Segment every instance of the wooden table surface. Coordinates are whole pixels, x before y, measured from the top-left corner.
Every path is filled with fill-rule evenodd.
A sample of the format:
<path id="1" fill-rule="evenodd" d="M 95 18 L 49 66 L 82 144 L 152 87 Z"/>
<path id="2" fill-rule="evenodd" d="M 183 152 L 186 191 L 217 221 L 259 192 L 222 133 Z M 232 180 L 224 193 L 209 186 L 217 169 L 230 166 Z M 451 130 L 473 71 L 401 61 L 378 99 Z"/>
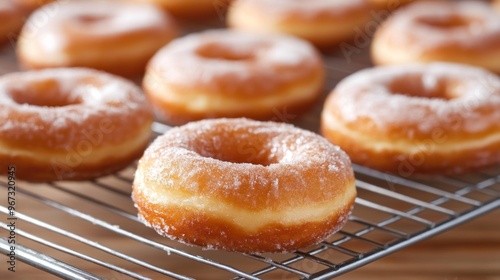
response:
<path id="1" fill-rule="evenodd" d="M 489 280 L 500 279 L 500 208 L 485 215 L 436 236 L 413 245 L 358 269 L 338 277 L 338 279 L 426 279 L 449 280 L 484 279 Z M 326 65 L 329 70 L 335 72 L 335 79 L 329 82 L 330 87 L 336 83 L 339 79 L 359 69 L 369 66 L 366 46 L 360 54 L 355 54 L 350 62 L 344 65 Z M 0 279 L 53 279 L 53 276 L 40 272 L 36 269 L 22 264 L 16 273 L 6 272 L 5 255 L 1 259 L 0 272 Z M 19 70 L 15 56 L 14 45 L 8 43 L 0 48 L 0 74 L 11 72 Z M 24 205 L 26 211 L 37 211 L 29 208 L 36 206 Z M 112 274 L 108 274 L 108 278 L 120 279 Z M 319 106 L 314 110 L 319 111 Z"/>

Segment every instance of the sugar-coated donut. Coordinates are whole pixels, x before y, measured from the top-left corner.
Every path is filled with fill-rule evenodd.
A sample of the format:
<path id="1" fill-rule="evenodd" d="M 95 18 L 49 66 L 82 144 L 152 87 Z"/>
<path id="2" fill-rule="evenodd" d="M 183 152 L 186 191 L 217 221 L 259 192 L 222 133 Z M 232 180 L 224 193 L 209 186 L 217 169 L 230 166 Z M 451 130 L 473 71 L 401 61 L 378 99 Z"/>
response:
<path id="1" fill-rule="evenodd" d="M 174 38 L 176 34 L 176 28 L 172 18 L 162 10 L 153 5 L 113 1 L 92 0 L 88 1 L 78 0 L 73 0 L 62 2 L 55 2 L 44 6 L 33 13 L 28 19 L 20 35 L 18 46 L 18 54 L 23 66 L 32 69 L 60 67 L 87 67 L 101 70 L 125 76 L 134 76 L 144 73 L 147 62 L 157 50 Z M 50 20 L 40 21 L 50 15 Z"/>
<path id="2" fill-rule="evenodd" d="M 489 4 L 479 1 L 425 1 L 414 3 L 402 8 L 381 25 L 375 34 L 372 44 L 372 57 L 375 64 L 381 65 L 417 62 L 444 61 L 469 64 L 482 67 L 500 74 L 500 16 L 493 10 Z"/>
<path id="3" fill-rule="evenodd" d="M 327 98 L 321 117 L 322 132 L 326 138 L 346 151 L 354 162 L 381 170 L 395 172 L 404 175 L 416 173 L 461 173 L 500 163 L 500 79 L 492 73 L 476 67 L 447 63 L 432 63 L 386 66 L 364 70 L 354 74 L 339 83 Z"/>
<path id="4" fill-rule="evenodd" d="M 3 43 L 7 41 L 11 38 L 16 38 L 18 33 L 22 27 L 26 14 L 24 10 L 20 6 L 16 4 L 11 0 L 4 0 L 0 2 L 0 20 L 1 18 L 0 27 L 0 43 Z"/>
<path id="5" fill-rule="evenodd" d="M 354 38 L 357 28 L 361 28 L 372 19 L 371 11 L 373 10 L 373 6 L 366 0 L 340 1 L 322 0 L 295 1 L 285 0 L 237 0 L 230 6 L 227 19 L 229 27 L 240 29 L 267 32 L 274 32 L 285 33 L 300 37 L 309 41 L 320 47 L 329 47 Z"/>
<path id="6" fill-rule="evenodd" d="M 174 125 L 205 118 L 228 117 L 247 117 L 255 119 L 270 119 L 283 112 L 298 113 L 307 109 L 320 97 L 324 84 L 324 70 L 322 60 L 318 52 L 306 41 L 283 35 L 276 35 L 227 30 L 212 30 L 186 36 L 173 41 L 158 52 L 149 63 L 143 83 L 144 90 L 150 100 L 159 119 Z"/>
<path id="7" fill-rule="evenodd" d="M 152 118 L 148 105 L 139 88 L 130 82 L 115 76 L 94 70 L 75 68 L 68 69 L 49 69 L 7 74 L 0 78 L 0 174 L 5 174 L 8 166 L 16 166 L 16 176 L 20 179 L 35 181 L 48 181 L 66 179 L 77 180 L 97 177 L 121 169 L 141 155 L 149 141 Z"/>
<path id="8" fill-rule="evenodd" d="M 192 0 L 188 1 L 184 0 L 134 0 L 140 2 L 145 2 L 155 4 L 161 7 L 173 15 L 178 17 L 191 18 L 212 16 L 216 15 L 223 16 L 229 4 L 232 0 Z"/>
<path id="9" fill-rule="evenodd" d="M 354 178 L 349 158 L 344 152 L 319 135 L 282 123 L 252 121 L 247 119 L 218 119 L 194 122 L 172 129 L 155 140 L 140 160 L 135 176 L 132 195 L 142 221 L 160 234 L 185 243 L 201 246 L 205 248 L 252 253 L 263 252 L 283 252 L 298 249 L 321 241 L 344 226 L 353 205 L 356 194 Z"/>

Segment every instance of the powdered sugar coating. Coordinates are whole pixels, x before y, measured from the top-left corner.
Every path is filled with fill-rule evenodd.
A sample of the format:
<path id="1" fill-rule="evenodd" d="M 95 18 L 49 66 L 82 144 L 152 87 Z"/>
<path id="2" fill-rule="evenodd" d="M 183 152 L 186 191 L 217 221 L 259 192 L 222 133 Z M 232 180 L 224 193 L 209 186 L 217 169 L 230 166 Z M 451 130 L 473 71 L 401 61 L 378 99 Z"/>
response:
<path id="1" fill-rule="evenodd" d="M 121 143 L 125 137 L 135 137 L 139 128 L 151 121 L 152 117 L 147 103 L 140 90 L 129 81 L 103 72 L 78 68 L 70 69 L 54 69 L 7 74 L 0 78 L 0 140 L 11 145 L 32 149 L 46 149 L 50 151 L 62 151 L 70 149 L 83 140 L 88 140 L 90 134 L 99 132 L 103 136 L 102 143 Z M 52 104 L 53 100 L 60 100 L 59 104 L 44 106 L 48 104 Z"/>
<path id="2" fill-rule="evenodd" d="M 57 1 L 47 5 L 33 13 L 28 20 L 24 28 L 22 36 L 27 40 L 35 40 L 39 41 L 38 47 L 42 48 L 49 53 L 60 51 L 75 41 L 86 40 L 84 41 L 103 40 L 121 37 L 136 33 L 137 34 L 150 30 L 164 29 L 171 25 L 170 19 L 164 14 L 162 10 L 153 5 L 132 3 L 126 3 L 122 1 L 113 1 L 93 0 L 89 1 L 75 0 L 70 1 Z M 40 20 L 49 17 L 51 20 Z"/>
<path id="3" fill-rule="evenodd" d="M 127 77 L 134 78 L 144 73 L 145 67 L 150 58 L 163 46 L 176 36 L 177 32 L 176 25 L 172 17 L 157 6 L 145 3 L 134 3 L 130 1 L 78 0 L 56 1 L 37 10 L 26 20 L 17 43 L 17 51 L 19 62 L 27 69 L 37 69 L 63 67 L 85 67 L 97 69 Z"/>
<path id="4" fill-rule="evenodd" d="M 230 203 L 236 203 L 241 207 L 252 209 L 292 207 L 317 202 L 332 200 L 353 177 L 349 159 L 343 151 L 316 134 L 296 128 L 291 125 L 268 122 L 260 122 L 241 119 L 219 119 L 195 122 L 170 130 L 164 135 L 157 138 L 146 151 L 139 164 L 145 185 L 154 184 L 170 189 L 190 193 L 203 193 L 208 197 L 215 196 Z M 148 169 L 141 168 L 141 162 L 147 163 Z M 307 191 L 311 186 L 316 186 L 315 191 Z M 146 195 L 154 200 L 163 198 Z M 149 192 L 146 187 L 140 191 Z"/>
<path id="5" fill-rule="evenodd" d="M 393 44 L 401 46 L 414 52 L 422 52 L 443 47 L 449 47 L 465 49 L 481 49 L 494 48 L 498 49 L 500 45 L 500 17 L 488 4 L 481 1 L 455 1 L 451 2 L 441 1 L 425 1 L 415 3 L 403 8 L 397 12 L 383 24 L 383 28 L 380 29 Z"/>
<path id="6" fill-rule="evenodd" d="M 185 88 L 206 88 L 231 94 L 259 94 L 276 90 L 281 86 L 287 86 L 292 82 L 308 76 L 310 72 L 316 72 L 321 62 L 319 55 L 309 43 L 289 36 L 262 34 L 242 31 L 226 30 L 212 30 L 186 36 L 173 41 L 158 52 L 152 59 L 148 68 L 149 74 L 163 80 L 170 85 Z"/>
<path id="7" fill-rule="evenodd" d="M 418 64 L 378 67 L 360 71 L 345 79 L 338 84 L 326 102 L 325 109 L 330 111 L 351 126 L 358 122 L 371 122 L 377 129 L 383 133 L 400 131 L 401 135 L 410 139 L 418 135 L 425 135 L 430 136 L 433 131 L 439 130 L 444 131 L 451 137 L 455 135 L 463 137 L 463 132 L 471 135 L 480 134 L 499 127 L 500 113 L 500 79 L 493 74 L 482 69 L 463 65 L 447 63 L 434 63 L 430 64 Z M 403 83 L 407 88 L 407 92 L 393 92 L 392 86 Z M 410 96 L 418 93 L 419 96 Z"/>
<path id="8" fill-rule="evenodd" d="M 300 0 L 239 0 L 233 5 L 240 5 L 252 7 L 260 7 L 262 12 L 268 14 L 277 21 L 289 18 L 314 18 L 320 16 L 332 16 L 337 17 L 345 15 L 354 10 L 358 9 L 367 5 L 365 0 L 353 0 L 349 1 L 337 0 L 310 0 L 306 1 Z"/>
<path id="9" fill-rule="evenodd" d="M 351 210 L 356 193 L 353 173 L 348 156 L 319 135 L 283 123 L 261 122 L 244 119 L 214 119 L 195 122 L 169 130 L 166 134 L 157 138 L 145 152 L 139 163 L 134 179 L 132 196 L 139 211 L 138 218 L 161 234 L 184 243 L 198 245 L 208 249 L 222 249 L 249 253 L 264 252 L 286 252 L 320 242 L 344 225 Z"/>

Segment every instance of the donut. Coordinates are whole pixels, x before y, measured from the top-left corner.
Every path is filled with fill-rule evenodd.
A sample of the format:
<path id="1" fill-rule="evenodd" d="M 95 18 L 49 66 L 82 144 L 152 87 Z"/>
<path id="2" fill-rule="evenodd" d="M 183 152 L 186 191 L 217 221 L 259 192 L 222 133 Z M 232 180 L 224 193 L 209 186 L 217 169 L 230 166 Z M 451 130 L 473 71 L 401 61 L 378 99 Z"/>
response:
<path id="1" fill-rule="evenodd" d="M 233 0 L 192 0 L 188 1 L 184 0 L 134 0 L 140 2 L 152 3 L 161 7 L 173 15 L 182 18 L 195 19 L 198 17 L 204 18 L 212 16 L 218 15 L 222 17 L 225 13 L 229 4 Z"/>
<path id="2" fill-rule="evenodd" d="M 246 119 L 209 119 L 190 123 L 170 130 L 155 140 L 140 160 L 134 177 L 132 197 L 138 210 L 139 219 L 162 235 L 181 242 L 206 248 L 251 253 L 291 251 L 320 242 L 339 229 L 346 223 L 356 195 L 354 177 L 349 158 L 344 152 L 317 134 L 283 123 L 254 121 Z"/>
<path id="3" fill-rule="evenodd" d="M 0 174 L 5 174 L 8 166 L 16 166 L 16 176 L 20 179 L 32 181 L 76 180 L 93 178 L 119 170 L 141 155 L 150 139 L 150 128 L 152 121 L 152 116 L 147 103 L 139 88 L 130 82 L 118 77 L 100 71 L 78 68 L 57 68 L 6 74 L 0 78 Z"/>
<path id="4" fill-rule="evenodd" d="M 37 10 L 29 17 L 20 35 L 17 52 L 22 65 L 26 68 L 33 69 L 64 67 L 88 67 L 128 77 L 138 76 L 144 73 L 147 62 L 157 50 L 174 38 L 176 34 L 176 28 L 172 18 L 158 8 L 152 5 L 112 1 L 94 1 L 72 0 L 63 2 L 56 2 L 48 4 Z M 40 21 L 48 16 L 50 20 Z"/>
<path id="5" fill-rule="evenodd" d="M 384 66 L 363 70 L 352 75 L 341 81 L 328 96 L 325 102 L 321 117 L 321 131 L 325 137 L 348 153 L 353 162 L 373 168 L 406 176 L 414 174 L 458 174 L 475 170 L 500 163 L 500 80 L 496 75 L 481 68 L 459 64 L 447 63 L 428 63 Z"/>
<path id="6" fill-rule="evenodd" d="M 0 2 L 0 17 L 1 21 L 0 28 L 0 43 L 4 43 L 10 39 L 16 38 L 19 31 L 21 29 L 24 22 L 25 13 L 23 9 L 10 0 L 5 0 Z"/>
<path id="7" fill-rule="evenodd" d="M 153 57 L 148 65 L 143 83 L 143 87 L 159 119 L 173 125 L 179 125 L 187 122 L 206 118 L 229 117 L 246 117 L 261 120 L 270 120 L 281 114 L 292 115 L 306 110 L 317 101 L 323 89 L 324 75 L 323 62 L 318 52 L 307 42 L 287 36 L 228 30 L 211 30 L 189 35 L 175 40 L 163 48 Z"/>
<path id="8" fill-rule="evenodd" d="M 414 3 L 402 8 L 395 13 L 376 30 L 372 44 L 371 53 L 373 62 L 377 65 L 382 65 L 437 61 L 461 63 L 482 67 L 500 74 L 500 16 L 486 3 L 478 1 L 427 1 Z"/>
<path id="9" fill-rule="evenodd" d="M 343 1 L 319 0 L 298 1 L 282 0 L 237 0 L 230 6 L 227 18 L 228 25 L 233 28 L 263 32 L 284 33 L 299 37 L 309 41 L 319 47 L 324 48 L 334 46 L 344 41 L 352 40 L 356 34 L 356 30 L 364 27 L 373 18 L 370 13 L 373 9 L 372 5 L 365 0 Z"/>

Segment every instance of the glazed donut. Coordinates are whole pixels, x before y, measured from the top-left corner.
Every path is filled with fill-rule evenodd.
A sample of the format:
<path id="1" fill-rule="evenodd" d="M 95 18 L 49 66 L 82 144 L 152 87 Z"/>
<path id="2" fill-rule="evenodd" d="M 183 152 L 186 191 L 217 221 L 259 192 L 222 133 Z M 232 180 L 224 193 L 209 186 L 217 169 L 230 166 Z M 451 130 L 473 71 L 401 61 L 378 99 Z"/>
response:
<path id="1" fill-rule="evenodd" d="M 373 8 L 366 0 L 342 1 L 318 0 L 299 1 L 281 0 L 236 0 L 229 8 L 227 20 L 230 27 L 240 29 L 264 32 L 274 32 L 285 33 L 296 36 L 309 41 L 320 47 L 328 47 L 336 45 L 344 41 L 352 40 L 356 33 L 356 29 L 362 27 L 373 18 L 370 13 Z"/>
<path id="2" fill-rule="evenodd" d="M 346 151 L 354 162 L 384 171 L 396 172 L 404 176 L 415 173 L 457 174 L 500 163 L 500 79 L 492 73 L 476 67 L 447 63 L 432 63 L 386 66 L 364 70 L 354 74 L 339 83 L 326 99 L 321 118 L 321 129 L 325 137 Z"/>
<path id="3" fill-rule="evenodd" d="M 119 170 L 141 155 L 150 139 L 150 128 L 152 117 L 145 99 L 140 90 L 133 84 L 121 78 L 93 70 L 74 68 L 66 69 L 56 69 L 36 70 L 25 72 L 8 74 L 0 77 L 0 156 L 1 174 L 5 174 L 8 166 L 16 166 L 16 176 L 20 179 L 35 181 L 49 181 L 67 179 L 76 180 L 93 178 Z"/>
<path id="4" fill-rule="evenodd" d="M 112 1 L 94 1 L 72 0 L 71 1 L 51 3 L 35 11 L 28 19 L 26 24 L 21 33 L 18 44 L 18 55 L 23 66 L 30 69 L 61 67 L 87 67 L 102 70 L 116 74 L 130 77 L 142 74 L 148 61 L 158 49 L 174 38 L 176 31 L 175 25 L 172 19 L 160 9 L 152 5 Z M 51 16 L 50 21 L 45 21 L 41 25 L 39 19 L 46 18 L 47 14 Z"/>
<path id="5" fill-rule="evenodd" d="M 353 173 L 349 159 L 345 153 L 317 134 L 282 123 L 252 121 L 247 119 L 218 119 L 194 122 L 172 129 L 155 140 L 140 160 L 134 179 L 132 196 L 139 213 L 139 218 L 148 226 L 153 228 L 160 234 L 182 242 L 207 248 L 251 253 L 272 252 L 286 252 L 319 242 L 338 230 L 345 224 L 354 202 L 356 191 Z"/>
<path id="6" fill-rule="evenodd" d="M 0 2 L 0 17 L 1 21 L 0 28 L 0 43 L 3 43 L 9 40 L 9 38 L 16 38 L 19 31 L 21 29 L 24 22 L 25 13 L 23 9 L 10 0 L 5 0 Z"/>
<path id="7" fill-rule="evenodd" d="M 211 16 L 216 15 L 223 16 L 229 5 L 232 0 L 192 0 L 188 1 L 184 0 L 136 0 L 134 1 L 151 3 L 157 5 L 161 7 L 173 15 L 177 17 L 191 18 Z"/>
<path id="8" fill-rule="evenodd" d="M 427 1 L 414 3 L 402 8 L 380 26 L 374 36 L 371 53 L 374 64 L 381 65 L 420 62 L 443 61 L 469 64 L 482 67 L 500 74 L 500 17 L 491 8 L 488 4 L 478 1 L 451 1 L 447 2 L 437 1 Z"/>
<path id="9" fill-rule="evenodd" d="M 324 71 L 321 57 L 310 44 L 302 40 L 286 36 L 254 33 L 226 30 L 213 30 L 190 35 L 176 40 L 163 48 L 150 60 L 143 83 L 143 88 L 150 100 L 159 119 L 174 125 L 205 118 L 228 117 L 247 117 L 257 119 L 271 119 L 280 113 L 298 113 L 307 109 L 318 99 L 322 92 L 324 81 Z"/>
<path id="10" fill-rule="evenodd" d="M 493 4 L 497 11 L 500 11 L 500 0 L 494 0 L 493 3 Z"/>

